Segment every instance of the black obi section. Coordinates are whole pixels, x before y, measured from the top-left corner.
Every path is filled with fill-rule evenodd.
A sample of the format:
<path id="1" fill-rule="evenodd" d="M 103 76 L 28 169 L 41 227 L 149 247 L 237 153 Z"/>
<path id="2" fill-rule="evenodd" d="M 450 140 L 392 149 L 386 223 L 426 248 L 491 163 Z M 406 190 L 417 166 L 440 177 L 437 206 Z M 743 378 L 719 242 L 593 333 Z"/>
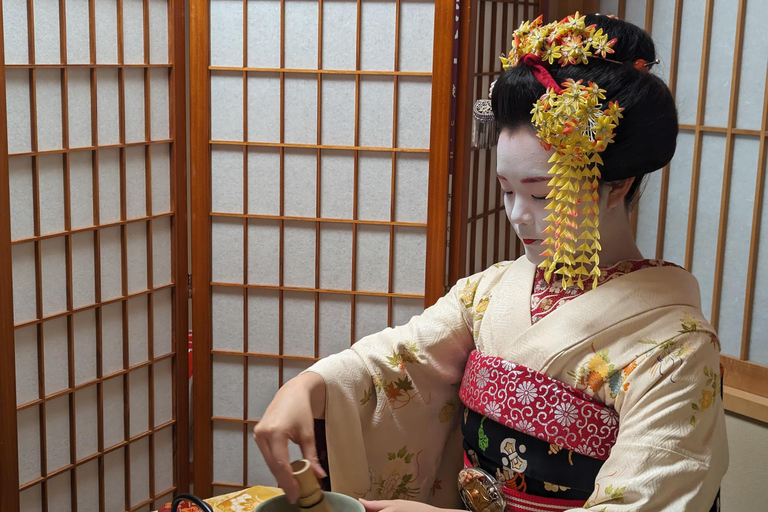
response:
<path id="1" fill-rule="evenodd" d="M 465 409 L 465 417 L 462 423 L 463 443 L 465 453 L 472 464 L 486 471 L 507 487 L 518 491 L 537 496 L 573 500 L 587 500 L 593 491 L 596 477 L 604 461 L 576 453 L 507 427 L 469 409 Z"/>

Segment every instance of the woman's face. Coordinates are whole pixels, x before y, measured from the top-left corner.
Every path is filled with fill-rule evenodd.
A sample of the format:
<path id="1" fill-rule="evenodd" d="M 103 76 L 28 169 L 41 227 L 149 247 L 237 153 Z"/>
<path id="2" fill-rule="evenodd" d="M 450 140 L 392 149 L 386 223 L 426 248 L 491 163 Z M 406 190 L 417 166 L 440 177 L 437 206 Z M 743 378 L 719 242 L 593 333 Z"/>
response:
<path id="1" fill-rule="evenodd" d="M 545 259 L 541 254 L 546 248 L 540 244 L 545 237 L 542 232 L 549 224 L 543 220 L 552 212 L 545 209 L 550 200 L 545 199 L 550 190 L 548 183 L 552 177 L 548 172 L 552 165 L 548 161 L 552 153 L 545 150 L 532 130 L 525 128 L 520 128 L 512 131 L 505 129 L 501 131 L 497 148 L 497 176 L 501 187 L 505 194 L 504 201 L 507 216 L 517 235 L 524 244 L 526 257 L 534 264 L 539 264 Z"/>

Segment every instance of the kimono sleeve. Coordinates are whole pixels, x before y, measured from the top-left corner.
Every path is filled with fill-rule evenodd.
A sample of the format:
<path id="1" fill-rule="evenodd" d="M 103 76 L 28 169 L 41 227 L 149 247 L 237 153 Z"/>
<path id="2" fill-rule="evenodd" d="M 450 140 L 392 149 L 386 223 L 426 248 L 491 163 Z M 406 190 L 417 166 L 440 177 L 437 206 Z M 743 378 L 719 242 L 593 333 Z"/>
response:
<path id="1" fill-rule="evenodd" d="M 635 360 L 632 366 L 636 365 L 624 382 L 615 404 L 620 420 L 618 437 L 610 455 L 598 475 L 593 493 L 585 506 L 586 510 L 612 512 L 676 511 L 693 512 L 709 511 L 716 499 L 722 478 L 728 466 L 728 455 L 719 366 L 719 345 L 713 333 L 693 330 L 659 344 Z"/>
<path id="2" fill-rule="evenodd" d="M 481 273 L 461 281 L 434 305 L 403 326 L 387 329 L 363 338 L 349 349 L 320 361 L 309 369 L 323 377 L 326 385 L 326 436 L 332 490 L 371 499 L 414 499 L 451 506 L 456 504 L 455 476 L 461 465 L 460 436 L 456 437 L 461 407 L 457 392 L 469 354 L 474 347 L 473 328 L 474 295 L 486 273 Z M 453 474 L 443 486 L 437 474 L 443 471 Z"/>

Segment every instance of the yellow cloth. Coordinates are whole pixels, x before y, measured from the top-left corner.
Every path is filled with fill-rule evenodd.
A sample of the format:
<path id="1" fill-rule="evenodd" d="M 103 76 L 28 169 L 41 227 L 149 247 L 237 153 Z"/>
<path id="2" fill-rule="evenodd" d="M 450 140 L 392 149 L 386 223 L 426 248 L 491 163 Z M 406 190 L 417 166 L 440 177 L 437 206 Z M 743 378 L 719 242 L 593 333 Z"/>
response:
<path id="1" fill-rule="evenodd" d="M 210 505 L 215 512 L 252 512 L 262 503 L 272 498 L 283 494 L 282 490 L 277 488 L 262 486 L 256 486 L 203 500 Z"/>

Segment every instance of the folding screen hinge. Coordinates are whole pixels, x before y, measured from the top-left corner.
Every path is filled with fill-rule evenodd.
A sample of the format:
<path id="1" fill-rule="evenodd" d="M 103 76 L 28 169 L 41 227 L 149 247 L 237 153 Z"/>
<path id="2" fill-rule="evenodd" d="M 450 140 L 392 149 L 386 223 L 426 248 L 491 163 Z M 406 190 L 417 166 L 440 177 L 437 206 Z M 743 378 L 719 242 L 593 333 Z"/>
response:
<path id="1" fill-rule="evenodd" d="M 192 297 L 192 275 L 190 274 L 188 274 L 188 299 L 191 299 Z"/>

